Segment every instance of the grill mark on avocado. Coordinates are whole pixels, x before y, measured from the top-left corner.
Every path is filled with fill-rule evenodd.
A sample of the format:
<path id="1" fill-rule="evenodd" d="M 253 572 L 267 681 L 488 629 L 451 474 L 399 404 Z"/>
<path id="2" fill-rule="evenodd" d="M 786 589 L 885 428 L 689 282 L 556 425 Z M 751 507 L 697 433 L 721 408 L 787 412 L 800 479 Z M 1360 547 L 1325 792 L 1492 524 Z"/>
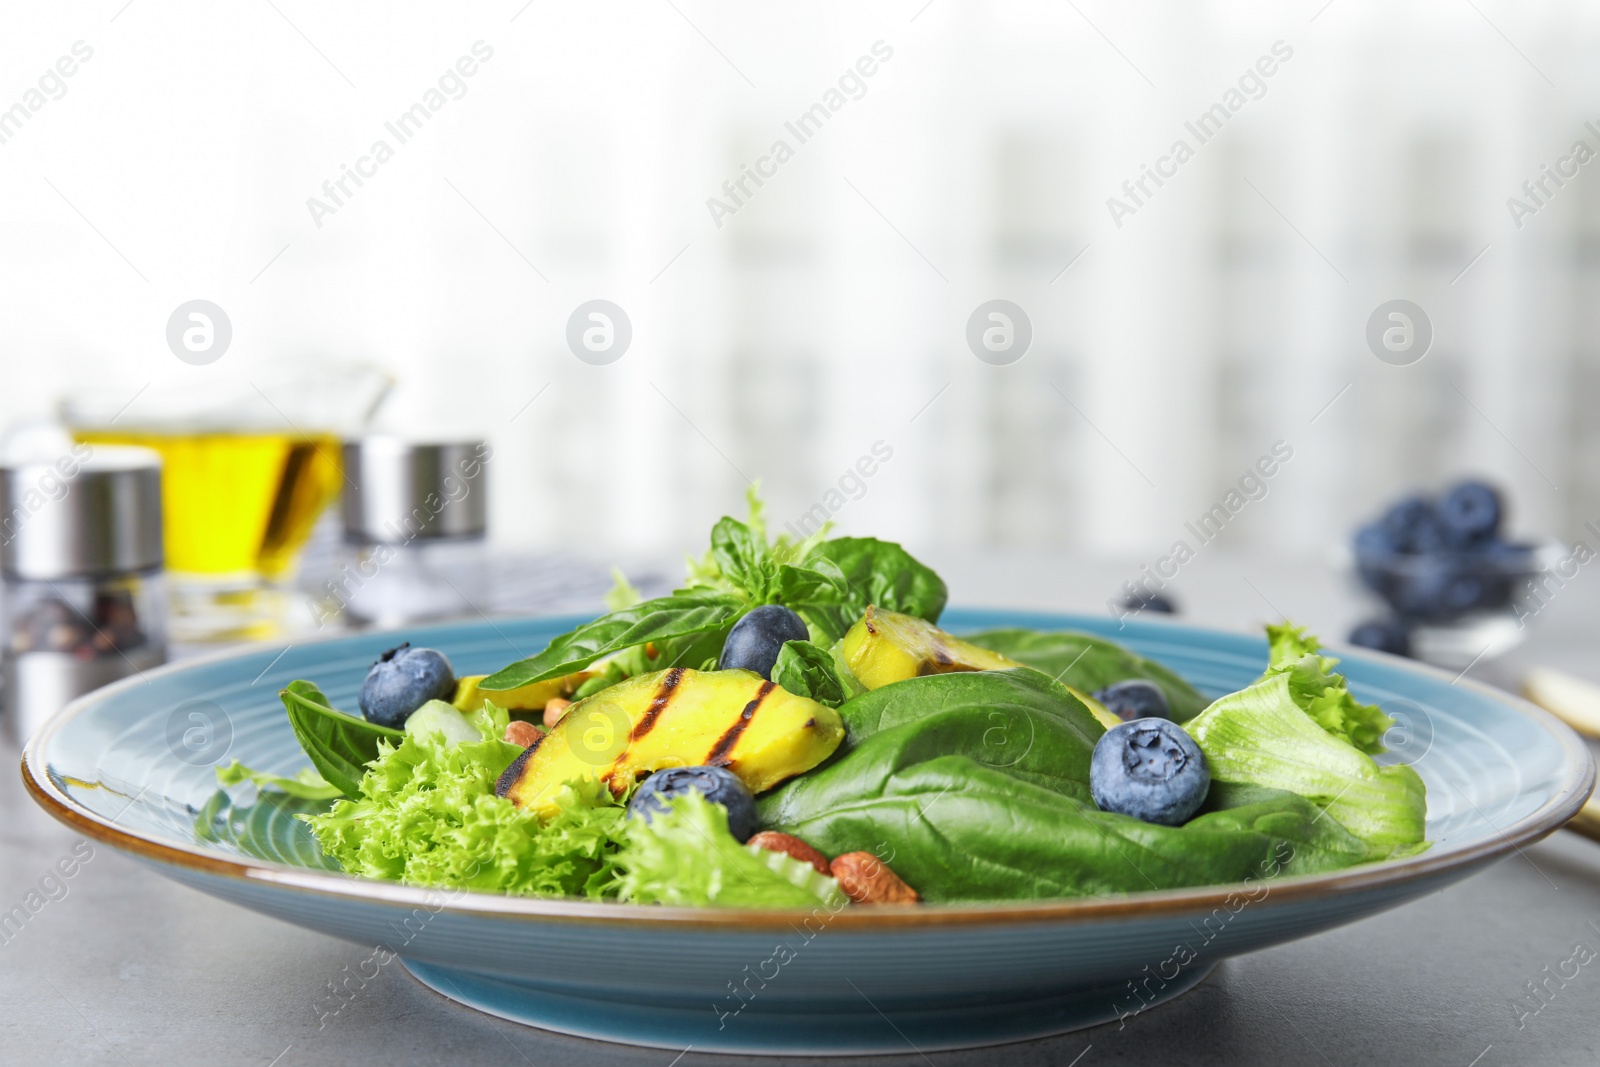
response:
<path id="1" fill-rule="evenodd" d="M 776 688 L 776 684 L 767 680 L 762 684 L 755 697 L 745 707 L 736 721 L 714 744 L 705 761 L 709 766 L 724 766 L 731 761 L 726 758 L 736 745 L 740 737 L 754 717 L 760 705 L 768 694 Z"/>
<path id="2" fill-rule="evenodd" d="M 632 731 L 630 737 L 632 741 L 638 741 L 648 734 L 654 727 L 657 720 L 674 696 L 686 668 L 678 667 L 668 670 L 646 711 Z"/>
<path id="3" fill-rule="evenodd" d="M 496 796 L 511 799 L 513 804 L 520 807 L 515 798 L 510 796 L 511 791 L 523 775 L 528 764 L 548 734 L 541 734 L 541 736 L 523 750 L 497 779 L 494 792 Z"/>
<path id="4" fill-rule="evenodd" d="M 929 660 L 921 662 L 918 667 L 917 676 L 922 677 L 944 674 L 970 672 L 979 672 L 981 668 L 952 661 L 942 662 Z"/>

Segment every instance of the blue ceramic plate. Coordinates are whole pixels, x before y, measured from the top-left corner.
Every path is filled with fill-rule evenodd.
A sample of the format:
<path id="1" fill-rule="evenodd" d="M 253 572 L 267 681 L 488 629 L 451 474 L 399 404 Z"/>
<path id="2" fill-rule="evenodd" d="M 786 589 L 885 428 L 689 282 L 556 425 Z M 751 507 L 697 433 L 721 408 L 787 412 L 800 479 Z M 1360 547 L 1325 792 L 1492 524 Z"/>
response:
<path id="1" fill-rule="evenodd" d="M 1438 889 L 1555 830 L 1576 812 L 1592 787 L 1594 766 L 1578 738 L 1545 713 L 1508 695 L 1398 659 L 1350 652 L 1343 663 L 1356 697 L 1380 703 L 1400 720 L 1387 759 L 1411 762 L 1427 783 L 1429 851 L 1415 857 L 1314 876 L 1219 887 L 1040 903 L 773 912 L 680 909 L 427 891 L 344 876 L 332 868 L 293 813 L 304 805 L 271 797 L 240 807 L 216 790 L 213 765 L 236 758 L 258 769 L 289 775 L 306 764 L 275 694 L 292 678 L 314 679 L 337 705 L 352 709 L 367 666 L 395 640 L 384 634 L 362 634 L 289 647 L 247 650 L 158 669 L 79 699 L 52 720 L 26 748 L 22 773 L 35 799 L 56 817 L 185 884 L 290 922 L 395 953 L 418 979 L 447 997 L 506 1018 L 578 1036 L 682 1050 L 833 1054 L 967 1047 L 1043 1036 L 1130 1015 L 1195 986 L 1218 960 L 1339 926 Z M 1101 632 L 1176 670 L 1210 696 L 1241 688 L 1258 676 L 1267 657 L 1262 639 L 1155 621 L 1130 623 L 1120 632 L 1105 618 L 968 610 L 947 612 L 945 623 L 957 632 L 1002 625 Z M 577 619 L 546 618 L 411 629 L 406 638 L 445 651 L 461 673 L 487 672 L 537 650 Z"/>

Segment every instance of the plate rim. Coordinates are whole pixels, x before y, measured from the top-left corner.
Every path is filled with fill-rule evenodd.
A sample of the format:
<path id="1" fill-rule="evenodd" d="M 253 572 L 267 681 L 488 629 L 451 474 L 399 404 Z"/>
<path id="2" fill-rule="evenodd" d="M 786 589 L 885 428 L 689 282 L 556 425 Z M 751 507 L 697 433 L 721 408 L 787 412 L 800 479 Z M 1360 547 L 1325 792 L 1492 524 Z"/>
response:
<path id="1" fill-rule="evenodd" d="M 276 642 L 256 642 L 162 665 L 76 698 L 51 717 L 24 745 L 19 769 L 28 795 L 54 818 L 96 840 L 140 859 L 206 876 L 227 878 L 333 899 L 498 920 L 632 926 L 650 929 L 713 929 L 755 933 L 786 929 L 822 909 L 752 909 L 643 905 L 555 898 L 519 897 L 473 891 L 413 886 L 247 858 L 235 859 L 138 835 L 85 808 L 55 786 L 44 767 L 43 752 L 57 732 L 89 709 L 149 679 L 257 654 L 276 647 Z M 1558 742 L 1564 757 L 1560 788 L 1537 809 L 1478 844 L 1444 853 L 1434 851 L 1327 872 L 1271 881 L 1271 891 L 1259 901 L 1286 904 L 1405 884 L 1488 863 L 1551 834 L 1576 815 L 1595 787 L 1596 762 L 1576 732 L 1547 711 L 1510 692 L 1418 662 L 1368 650 L 1325 645 L 1342 658 L 1395 666 L 1473 691 L 1518 713 Z M 828 920 L 830 928 L 868 933 L 916 927 L 976 927 L 1034 923 L 1080 923 L 1177 917 L 1228 906 L 1246 881 L 1218 885 L 1049 901 L 896 905 L 835 911 Z M 1181 631 L 1247 637 L 1249 632 L 1164 619 L 1138 619 L 1131 624 L 1140 629 Z M 1080 613 L 958 604 L 953 610 L 1092 620 Z M 388 628 L 320 636 L 295 642 L 297 647 L 406 632 L 401 628 Z M 591 616 L 567 614 L 503 616 L 500 621 L 547 620 Z M 427 625 L 444 629 L 482 625 L 482 619 Z"/>

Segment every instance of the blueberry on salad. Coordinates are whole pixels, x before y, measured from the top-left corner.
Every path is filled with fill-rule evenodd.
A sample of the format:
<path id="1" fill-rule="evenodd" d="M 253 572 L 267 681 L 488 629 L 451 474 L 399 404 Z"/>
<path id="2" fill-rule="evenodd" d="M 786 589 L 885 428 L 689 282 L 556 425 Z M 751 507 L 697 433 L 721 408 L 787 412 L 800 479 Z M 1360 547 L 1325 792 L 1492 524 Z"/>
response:
<path id="1" fill-rule="evenodd" d="M 1093 693 L 1093 698 L 1124 722 L 1142 718 L 1171 719 L 1171 712 L 1165 693 L 1155 683 L 1141 679 L 1130 679 L 1109 685 Z"/>
<path id="2" fill-rule="evenodd" d="M 652 774 L 638 788 L 628 806 L 628 816 L 642 818 L 649 824 L 655 814 L 666 814 L 672 799 L 689 792 L 696 792 L 727 810 L 729 830 L 738 841 L 745 842 L 757 831 L 758 823 L 755 801 L 749 790 L 739 778 L 725 768 L 710 766 L 665 768 Z"/>
<path id="3" fill-rule="evenodd" d="M 396 729 L 402 728 L 411 714 L 431 700 L 449 701 L 454 693 L 456 679 L 449 661 L 442 653 L 432 649 L 414 648 L 408 642 L 383 653 L 370 669 L 360 690 L 359 705 L 364 717 L 370 722 Z"/>
<path id="4" fill-rule="evenodd" d="M 1209 791 L 1211 776 L 1205 755 L 1181 726 L 1164 719 L 1139 719 L 1111 728 L 1097 741 L 1090 764 L 1090 792 L 1098 808 L 1164 826 L 1181 826 L 1201 807 Z"/>
<path id="5" fill-rule="evenodd" d="M 773 604 L 756 608 L 745 615 L 734 625 L 725 641 L 717 669 L 744 669 L 752 671 L 769 680 L 780 651 L 786 642 L 809 640 L 809 632 L 805 623 L 797 613 L 784 606 Z"/>

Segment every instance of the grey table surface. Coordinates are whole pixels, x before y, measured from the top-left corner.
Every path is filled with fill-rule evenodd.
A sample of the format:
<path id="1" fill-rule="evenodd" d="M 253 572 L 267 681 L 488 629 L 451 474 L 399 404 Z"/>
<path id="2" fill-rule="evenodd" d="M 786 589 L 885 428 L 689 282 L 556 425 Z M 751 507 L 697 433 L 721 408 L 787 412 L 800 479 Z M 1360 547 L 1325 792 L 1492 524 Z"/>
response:
<path id="1" fill-rule="evenodd" d="M 1128 1021 L 1032 1042 L 964 1052 L 870 1058 L 871 1063 L 1106 1065 L 1123 1063 L 1500 1065 L 1595 1063 L 1600 1051 L 1600 845 L 1564 831 L 1456 885 L 1379 916 L 1297 942 L 1226 961 L 1197 990 Z M 16 936 L 0 939 L 0 1064 L 303 1064 L 623 1064 L 647 1067 L 735 1062 L 735 1058 L 632 1048 L 559 1036 L 491 1018 L 445 1000 L 391 965 L 337 1016 L 321 1021 L 316 1006 L 327 984 L 371 950 L 257 915 L 171 883 L 107 847 L 94 847 L 92 856 Z M 1176 590 L 1189 620 L 1233 628 L 1252 627 L 1283 612 L 1329 636 L 1343 633 L 1363 608 L 1331 566 L 1215 553 L 1186 567 Z M 962 603 L 1098 611 L 1137 565 L 1010 554 L 929 553 Z M 1600 599 L 1578 579 L 1541 612 L 1524 647 L 1472 674 L 1512 688 L 1526 666 L 1542 662 L 1600 681 L 1600 664 L 1588 652 L 1600 638 Z M 0 912 L 20 902 L 82 839 L 30 803 L 14 771 L 0 776 Z M 1550 978 L 1575 954 L 1590 961 L 1566 979 Z M 1545 983 L 1545 999 L 1529 999 L 1529 982 Z M 17 748 L 7 741 L 0 752 L 14 768 Z"/>

